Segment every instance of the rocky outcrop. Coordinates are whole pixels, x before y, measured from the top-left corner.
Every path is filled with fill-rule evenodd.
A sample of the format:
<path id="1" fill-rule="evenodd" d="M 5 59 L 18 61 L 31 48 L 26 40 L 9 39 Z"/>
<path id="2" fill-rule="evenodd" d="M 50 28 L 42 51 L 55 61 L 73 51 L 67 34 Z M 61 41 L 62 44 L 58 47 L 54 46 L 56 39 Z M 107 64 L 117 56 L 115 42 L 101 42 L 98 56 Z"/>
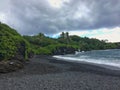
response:
<path id="1" fill-rule="evenodd" d="M 62 47 L 56 48 L 57 49 L 53 51 L 54 56 L 55 55 L 59 55 L 70 54 L 74 54 L 76 50 L 75 48 L 71 47 L 64 47 L 66 46 Z"/>
<path id="2" fill-rule="evenodd" d="M 0 64 L 0 73 L 6 73 L 18 70 L 23 68 L 24 67 L 23 63 L 17 60 L 12 60 L 8 61 L 1 61 Z"/>

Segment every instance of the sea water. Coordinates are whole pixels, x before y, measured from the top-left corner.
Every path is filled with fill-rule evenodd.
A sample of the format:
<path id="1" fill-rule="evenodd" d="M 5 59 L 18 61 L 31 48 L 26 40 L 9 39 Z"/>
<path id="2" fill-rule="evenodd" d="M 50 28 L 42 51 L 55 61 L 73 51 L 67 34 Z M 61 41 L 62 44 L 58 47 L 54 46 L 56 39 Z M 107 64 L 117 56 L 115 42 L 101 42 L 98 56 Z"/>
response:
<path id="1" fill-rule="evenodd" d="M 109 66 L 119 67 L 120 69 L 120 49 L 112 49 L 108 50 L 96 50 L 84 52 L 77 52 L 76 54 L 64 55 L 57 55 L 52 57 L 54 57 L 60 60 L 60 59 L 64 59 L 64 60 L 72 62 L 76 61 L 79 62 L 79 61 L 84 62 L 96 64 L 108 65 Z"/>

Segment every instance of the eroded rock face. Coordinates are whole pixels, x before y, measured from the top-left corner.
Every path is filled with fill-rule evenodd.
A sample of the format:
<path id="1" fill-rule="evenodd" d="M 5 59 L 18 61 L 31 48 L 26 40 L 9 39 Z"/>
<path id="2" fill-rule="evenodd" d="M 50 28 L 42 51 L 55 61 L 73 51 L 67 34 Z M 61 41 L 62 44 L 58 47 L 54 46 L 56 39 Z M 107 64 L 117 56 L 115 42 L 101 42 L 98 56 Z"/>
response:
<path id="1" fill-rule="evenodd" d="M 23 68 L 24 66 L 22 62 L 15 60 L 12 60 L 8 61 L 1 61 L 0 64 L 0 73 L 6 73 L 18 70 Z"/>
<path id="2" fill-rule="evenodd" d="M 20 42 L 17 46 L 17 50 L 15 55 L 13 59 L 15 60 L 24 61 L 25 58 L 26 46 L 25 42 Z"/>
<path id="3" fill-rule="evenodd" d="M 55 55 L 59 55 L 70 54 L 74 54 L 76 50 L 75 48 L 69 47 L 60 47 L 56 49 L 53 53 Z"/>

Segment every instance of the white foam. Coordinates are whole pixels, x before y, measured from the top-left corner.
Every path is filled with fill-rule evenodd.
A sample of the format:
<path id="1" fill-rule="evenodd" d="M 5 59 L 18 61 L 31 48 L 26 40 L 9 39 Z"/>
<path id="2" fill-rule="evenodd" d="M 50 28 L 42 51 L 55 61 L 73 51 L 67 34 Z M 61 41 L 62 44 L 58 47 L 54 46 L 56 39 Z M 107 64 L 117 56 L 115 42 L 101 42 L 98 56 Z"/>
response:
<path id="1" fill-rule="evenodd" d="M 68 57 L 60 55 L 57 56 L 53 56 L 53 57 L 58 59 L 59 61 L 61 59 L 69 62 L 73 62 L 80 61 L 90 63 L 96 64 L 107 65 L 111 66 L 118 67 L 120 68 L 120 60 L 111 60 L 97 59 L 98 60 L 94 59 L 88 59 L 82 58 Z M 83 57 L 85 57 L 84 55 Z"/>

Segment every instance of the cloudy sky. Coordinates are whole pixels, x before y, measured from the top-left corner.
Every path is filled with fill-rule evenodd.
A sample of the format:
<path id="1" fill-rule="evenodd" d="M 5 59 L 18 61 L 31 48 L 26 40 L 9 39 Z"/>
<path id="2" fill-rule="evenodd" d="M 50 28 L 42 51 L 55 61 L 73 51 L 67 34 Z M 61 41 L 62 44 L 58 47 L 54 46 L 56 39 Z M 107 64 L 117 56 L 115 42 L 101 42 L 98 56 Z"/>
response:
<path id="1" fill-rule="evenodd" d="M 84 36 L 101 39 L 107 39 L 112 42 L 120 42 L 120 0 L 1 0 L 0 7 L 0 21 L 9 25 L 14 28 L 20 33 L 26 35 L 33 35 L 41 32 L 46 34 L 47 35 L 55 37 L 61 32 L 64 31 L 68 31 L 71 35 L 76 34 L 74 35 Z"/>

